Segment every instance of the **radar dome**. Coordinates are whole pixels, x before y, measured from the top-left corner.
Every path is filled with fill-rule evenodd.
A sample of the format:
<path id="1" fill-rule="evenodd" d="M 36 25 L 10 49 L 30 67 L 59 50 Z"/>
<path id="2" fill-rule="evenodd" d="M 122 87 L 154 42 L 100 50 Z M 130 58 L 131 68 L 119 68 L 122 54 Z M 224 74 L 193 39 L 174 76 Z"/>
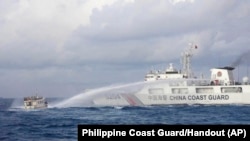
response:
<path id="1" fill-rule="evenodd" d="M 243 83 L 248 83 L 249 82 L 249 78 L 246 76 L 244 77 L 243 78 Z"/>

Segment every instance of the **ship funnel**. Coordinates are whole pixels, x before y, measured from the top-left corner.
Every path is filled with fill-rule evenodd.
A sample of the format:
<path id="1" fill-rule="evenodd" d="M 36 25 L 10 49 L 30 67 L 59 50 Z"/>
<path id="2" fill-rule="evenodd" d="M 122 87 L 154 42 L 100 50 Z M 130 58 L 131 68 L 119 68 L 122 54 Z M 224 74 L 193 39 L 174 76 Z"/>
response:
<path id="1" fill-rule="evenodd" d="M 233 84 L 234 80 L 233 72 L 231 72 L 235 69 L 232 67 L 225 67 L 221 68 L 217 68 L 211 69 L 211 83 L 215 85 L 229 85 Z"/>

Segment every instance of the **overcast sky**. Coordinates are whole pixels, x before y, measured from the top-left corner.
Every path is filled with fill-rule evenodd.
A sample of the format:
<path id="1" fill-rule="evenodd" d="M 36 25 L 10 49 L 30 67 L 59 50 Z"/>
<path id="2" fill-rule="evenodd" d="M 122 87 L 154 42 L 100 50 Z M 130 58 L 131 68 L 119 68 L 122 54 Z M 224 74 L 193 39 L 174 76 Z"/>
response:
<path id="1" fill-rule="evenodd" d="M 202 72 L 209 75 L 209 69 L 212 67 L 236 65 L 241 62 L 241 71 L 246 72 L 243 68 L 249 65 L 250 43 L 250 0 L 215 0 L 0 0 L 0 97 L 21 97 L 34 94 L 37 90 L 42 95 L 49 97 L 66 97 L 75 95 L 85 89 L 96 88 L 116 84 L 120 84 L 141 81 L 150 68 L 156 68 L 163 69 L 171 62 L 175 64 L 179 67 L 181 52 L 188 48 L 188 44 L 192 42 L 198 45 L 198 49 L 194 52 L 192 68 L 194 72 Z"/>

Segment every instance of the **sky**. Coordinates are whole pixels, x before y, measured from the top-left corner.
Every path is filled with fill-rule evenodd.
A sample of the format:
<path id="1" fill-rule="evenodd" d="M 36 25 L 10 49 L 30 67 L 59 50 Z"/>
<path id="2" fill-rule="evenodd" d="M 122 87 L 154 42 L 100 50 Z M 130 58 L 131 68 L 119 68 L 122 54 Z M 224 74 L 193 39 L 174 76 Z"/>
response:
<path id="1" fill-rule="evenodd" d="M 180 53 L 189 48 L 190 43 L 195 44 L 199 47 L 193 52 L 192 63 L 192 69 L 197 75 L 201 73 L 209 77 L 211 67 L 235 66 L 237 76 L 244 73 L 248 74 L 248 66 L 250 66 L 250 0 L 150 0 L 30 0 L 0 0 L 0 97 L 21 97 L 33 94 L 37 92 L 46 97 L 69 97 L 80 93 L 86 89 L 90 89 L 112 85 L 144 81 L 144 75 L 152 68 L 163 70 L 171 63 L 180 68 Z"/>

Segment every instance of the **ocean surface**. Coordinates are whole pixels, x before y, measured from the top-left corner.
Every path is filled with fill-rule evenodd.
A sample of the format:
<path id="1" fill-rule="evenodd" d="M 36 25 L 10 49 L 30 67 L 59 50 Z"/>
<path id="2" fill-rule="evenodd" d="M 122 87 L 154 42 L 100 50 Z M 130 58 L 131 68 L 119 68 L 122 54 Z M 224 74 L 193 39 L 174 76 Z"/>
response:
<path id="1" fill-rule="evenodd" d="M 49 107 L 48 109 L 38 110 L 32 110 L 28 111 L 23 109 L 21 99 L 12 99 L 0 98 L 0 141 L 28 141 L 32 140 L 41 141 L 49 140 L 56 141 L 77 141 L 77 124 L 112 124 L 110 125 L 128 124 L 186 124 L 190 125 L 197 124 L 250 124 L 250 105 L 215 105 L 211 106 L 197 105 L 180 105 L 158 106 L 134 107 L 57 107 Z M 51 103 L 60 101 L 60 99 L 52 98 L 47 101 Z"/>

